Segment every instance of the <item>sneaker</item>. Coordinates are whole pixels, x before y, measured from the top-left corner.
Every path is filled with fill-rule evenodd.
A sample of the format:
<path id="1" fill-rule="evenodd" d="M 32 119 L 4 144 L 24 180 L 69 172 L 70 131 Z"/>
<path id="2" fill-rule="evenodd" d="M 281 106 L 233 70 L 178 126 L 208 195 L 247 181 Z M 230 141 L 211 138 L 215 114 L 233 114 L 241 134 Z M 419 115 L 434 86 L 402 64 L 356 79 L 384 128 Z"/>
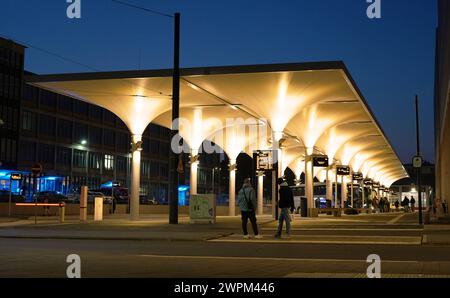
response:
<path id="1" fill-rule="evenodd" d="M 257 236 L 256 234 L 254 238 L 257 239 L 263 239 L 263 236 L 259 234 Z"/>
<path id="2" fill-rule="evenodd" d="M 274 235 L 275 238 L 281 238 L 281 235 L 277 233 L 277 234 Z"/>
<path id="3" fill-rule="evenodd" d="M 250 236 L 248 235 L 244 235 L 243 238 L 246 239 L 250 239 Z"/>

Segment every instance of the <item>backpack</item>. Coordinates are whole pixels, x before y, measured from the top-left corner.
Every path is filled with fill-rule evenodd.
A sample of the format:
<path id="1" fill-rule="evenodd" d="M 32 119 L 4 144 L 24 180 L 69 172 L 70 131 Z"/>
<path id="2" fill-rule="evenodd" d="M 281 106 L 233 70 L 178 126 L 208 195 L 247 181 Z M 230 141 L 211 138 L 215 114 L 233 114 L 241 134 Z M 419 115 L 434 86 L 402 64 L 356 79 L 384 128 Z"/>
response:
<path id="1" fill-rule="evenodd" d="M 247 204 L 247 206 L 249 210 L 250 211 L 251 211 L 255 210 L 253 204 L 253 202 L 251 200 L 247 199 L 247 197 L 245 193 L 245 189 L 244 188 L 242 189 L 245 200 Z"/>

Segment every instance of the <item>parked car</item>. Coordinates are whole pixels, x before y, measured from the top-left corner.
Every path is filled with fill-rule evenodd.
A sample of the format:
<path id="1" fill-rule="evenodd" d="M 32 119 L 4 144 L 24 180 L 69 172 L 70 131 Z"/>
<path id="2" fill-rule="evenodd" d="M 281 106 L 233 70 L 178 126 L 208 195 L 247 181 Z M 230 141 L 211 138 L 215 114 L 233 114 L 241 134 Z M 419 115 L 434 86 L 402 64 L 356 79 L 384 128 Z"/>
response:
<path id="1" fill-rule="evenodd" d="M 0 190 L 0 202 L 9 202 L 9 197 L 10 193 L 9 190 Z M 25 202 L 25 197 L 21 195 L 13 194 L 11 194 L 11 202 L 17 203 L 18 202 Z"/>
<path id="2" fill-rule="evenodd" d="M 88 191 L 88 195 L 87 200 L 88 204 L 92 203 L 93 204 L 95 200 L 96 197 L 102 197 L 104 202 L 104 204 L 109 204 L 112 202 L 112 198 L 109 196 L 107 196 L 101 192 L 97 191 Z M 80 192 L 78 191 L 79 192 L 75 192 L 68 195 L 68 197 L 67 201 L 71 203 L 74 203 L 79 204 L 80 202 Z"/>
<path id="3" fill-rule="evenodd" d="M 34 202 L 37 198 L 37 202 L 41 203 L 46 201 L 47 199 L 49 204 L 50 203 L 55 203 L 66 202 L 68 201 L 68 197 L 58 192 L 54 191 L 42 191 L 44 192 L 39 192 L 34 194 L 33 196 L 33 200 Z"/>
<path id="4" fill-rule="evenodd" d="M 153 198 L 153 197 L 151 198 L 145 195 L 141 195 L 139 196 L 140 204 L 151 205 L 157 205 L 160 203 Z"/>

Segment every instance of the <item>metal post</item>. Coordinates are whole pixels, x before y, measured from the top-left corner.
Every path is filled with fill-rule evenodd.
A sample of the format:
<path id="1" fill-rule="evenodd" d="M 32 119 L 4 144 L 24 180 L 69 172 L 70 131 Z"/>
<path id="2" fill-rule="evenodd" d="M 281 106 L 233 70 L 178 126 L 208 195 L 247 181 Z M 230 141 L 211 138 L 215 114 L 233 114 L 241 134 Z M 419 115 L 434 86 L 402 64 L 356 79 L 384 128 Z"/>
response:
<path id="1" fill-rule="evenodd" d="M 12 193 L 12 181 L 13 181 L 10 177 L 10 187 L 9 198 L 8 213 L 9 218 L 11 215 L 11 209 Z"/>
<path id="2" fill-rule="evenodd" d="M 178 133 L 179 104 L 180 78 L 179 60 L 180 56 L 180 13 L 174 13 L 174 60 L 173 75 L 172 108 L 172 138 L 176 136 Z M 169 224 L 178 224 L 178 196 L 177 191 L 178 189 L 179 175 L 177 170 L 178 166 L 178 160 L 181 156 L 172 150 L 171 151 L 171 158 L 169 159 L 169 163 L 173 163 L 170 168 L 173 170 L 171 182 L 171 188 L 169 202 Z"/>
<path id="3" fill-rule="evenodd" d="M 421 167 L 420 167 L 418 168 L 417 169 L 417 174 L 418 194 L 419 214 L 419 224 L 421 225 L 423 224 L 422 209 L 421 188 Z M 418 95 L 416 95 L 415 100 L 416 120 L 416 140 L 417 152 L 417 156 L 420 156 L 420 143 L 419 122 L 419 116 Z"/>

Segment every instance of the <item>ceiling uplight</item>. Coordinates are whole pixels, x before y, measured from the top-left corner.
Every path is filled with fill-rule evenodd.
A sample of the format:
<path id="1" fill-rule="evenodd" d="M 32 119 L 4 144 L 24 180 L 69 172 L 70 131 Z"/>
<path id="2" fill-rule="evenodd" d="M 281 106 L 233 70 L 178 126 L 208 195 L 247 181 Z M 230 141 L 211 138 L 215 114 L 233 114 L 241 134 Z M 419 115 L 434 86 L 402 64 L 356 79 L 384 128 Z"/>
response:
<path id="1" fill-rule="evenodd" d="M 80 145 L 86 145 L 87 144 L 87 140 L 83 139 L 83 141 L 82 139 L 80 143 L 82 144 Z"/>
<path id="2" fill-rule="evenodd" d="M 230 105 L 230 107 L 234 110 L 238 110 L 238 108 L 234 105 Z"/>

